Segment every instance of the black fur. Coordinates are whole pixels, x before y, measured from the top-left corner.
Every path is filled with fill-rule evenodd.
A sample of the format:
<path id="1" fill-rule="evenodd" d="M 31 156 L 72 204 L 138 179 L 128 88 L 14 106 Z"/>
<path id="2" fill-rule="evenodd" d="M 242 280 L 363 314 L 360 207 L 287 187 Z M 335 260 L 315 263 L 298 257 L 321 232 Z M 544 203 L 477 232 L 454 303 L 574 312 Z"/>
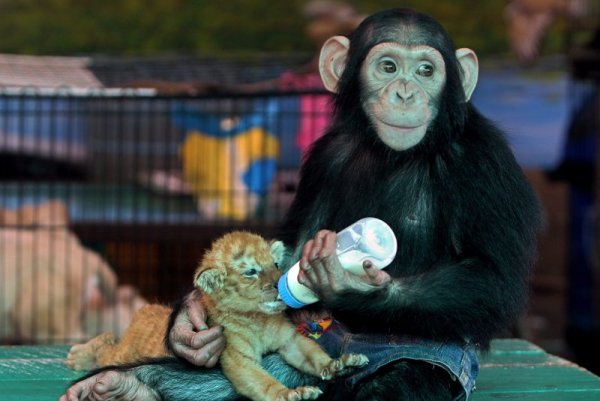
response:
<path id="1" fill-rule="evenodd" d="M 356 397 L 350 399 L 375 401 L 394 400 L 426 401 L 447 400 L 453 400 L 459 385 L 456 381 L 448 381 L 448 373 L 441 368 L 425 362 L 413 361 L 404 361 L 386 366 L 377 372 L 376 376 L 356 385 Z"/>
<path id="2" fill-rule="evenodd" d="M 337 232 L 364 216 L 375 216 L 387 222 L 395 232 L 399 246 L 395 261 L 385 270 L 400 282 L 401 294 L 392 298 L 384 290 L 378 297 L 371 293 L 362 298 L 358 296 L 337 305 L 324 305 L 355 331 L 408 333 L 432 339 L 461 341 L 469 339 L 486 347 L 493 336 L 513 322 L 524 306 L 528 280 L 535 254 L 536 237 L 540 223 L 540 213 L 537 199 L 514 158 L 501 132 L 466 102 L 457 100 L 453 93 L 460 84 L 459 74 L 449 74 L 438 119 L 420 144 L 406 151 L 396 153 L 382 143 L 362 112 L 346 99 L 360 99 L 360 88 L 357 84 L 360 64 L 351 58 L 366 54 L 371 43 L 363 37 L 374 30 L 370 25 L 390 24 L 397 16 L 397 23 L 409 22 L 409 32 L 434 24 L 428 17 L 405 10 L 395 10 L 368 18 L 352 37 L 349 60 L 336 100 L 336 113 L 332 128 L 315 144 L 302 170 L 300 184 L 280 237 L 287 244 L 295 248 L 293 259 L 297 259 L 305 242 L 323 227 Z M 442 54 L 454 54 L 450 42 L 440 49 Z M 456 64 L 455 57 L 444 61 L 451 66 Z M 451 97 L 454 103 L 443 101 Z"/>
<path id="3" fill-rule="evenodd" d="M 332 127 L 314 146 L 302 169 L 298 191 L 279 236 L 293 251 L 290 261 L 298 261 L 303 244 L 322 228 L 339 231 L 362 217 L 373 216 L 385 221 L 394 229 L 400 247 L 395 260 L 386 270 L 398 284 L 378 294 L 350 295 L 342 303 L 323 305 L 355 332 L 410 334 L 436 340 L 471 341 L 486 349 L 493 337 L 513 324 L 525 305 L 529 277 L 535 255 L 536 237 L 541 222 L 539 204 L 500 131 L 466 102 L 460 81 L 461 69 L 454 55 L 454 46 L 442 27 L 430 17 L 407 10 L 397 9 L 376 14 L 365 20 L 352 36 L 348 60 L 335 101 L 335 114 Z M 439 101 L 439 114 L 422 141 L 414 147 L 402 152 L 393 151 L 381 142 L 362 109 L 359 73 L 361 64 L 372 45 L 391 40 L 406 44 L 425 44 L 440 50 L 447 68 L 447 82 Z M 360 389 L 347 396 L 347 400 L 451 400 L 455 384 L 444 370 L 422 362 L 404 361 L 389 365 L 361 383 Z M 221 397 L 217 395 L 226 381 L 218 370 L 188 369 L 183 364 L 154 364 L 134 368 L 138 378 L 170 400 L 231 400 L 227 389 Z M 292 378 L 303 378 L 280 363 L 272 367 L 274 372 L 288 371 L 283 381 L 289 385 Z M 333 386 L 326 398 L 334 399 L 337 391 Z"/>
<path id="4" fill-rule="evenodd" d="M 292 259 L 299 259 L 303 244 L 323 228 L 338 231 L 365 216 L 377 217 L 389 223 L 397 237 L 399 249 L 395 260 L 386 270 L 399 284 L 392 289 L 366 295 L 349 294 L 341 303 L 323 305 L 355 332 L 404 333 L 437 340 L 470 341 L 485 349 L 493 337 L 511 326 L 522 311 L 526 301 L 529 277 L 536 253 L 536 241 L 541 222 L 539 203 L 516 161 L 502 133 L 469 103 L 465 102 L 460 80 L 461 69 L 454 55 L 454 46 L 440 26 L 429 17 L 406 10 L 392 10 L 367 18 L 352 36 L 348 59 L 335 100 L 335 116 L 331 129 L 315 144 L 302 170 L 300 184 L 280 237 L 288 245 L 295 248 Z M 396 152 L 388 148 L 380 141 L 357 100 L 361 98 L 359 71 L 365 56 L 374 44 L 390 38 L 397 41 L 426 44 L 440 50 L 447 66 L 447 83 L 441 96 L 439 115 L 420 144 L 406 151 Z M 407 394 L 406 399 L 450 399 L 439 395 L 438 375 L 424 374 L 418 363 L 404 362 L 363 382 L 363 388 L 383 388 L 381 400 L 398 400 L 398 394 Z M 360 391 L 356 399 L 372 400 L 372 391 Z"/>

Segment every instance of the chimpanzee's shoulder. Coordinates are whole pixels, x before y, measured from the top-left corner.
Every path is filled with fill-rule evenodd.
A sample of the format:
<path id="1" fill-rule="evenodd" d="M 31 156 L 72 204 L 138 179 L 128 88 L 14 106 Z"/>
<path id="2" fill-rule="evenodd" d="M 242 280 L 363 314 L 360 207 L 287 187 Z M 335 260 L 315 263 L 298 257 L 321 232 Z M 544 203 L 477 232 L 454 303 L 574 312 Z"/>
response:
<path id="1" fill-rule="evenodd" d="M 455 153 L 461 158 L 461 162 L 482 164 L 490 164 L 502 163 L 507 168 L 513 167 L 517 164 L 508 139 L 508 134 L 501 129 L 498 125 L 481 114 L 474 108 L 471 109 L 462 134 L 457 139 L 453 146 L 460 151 Z"/>

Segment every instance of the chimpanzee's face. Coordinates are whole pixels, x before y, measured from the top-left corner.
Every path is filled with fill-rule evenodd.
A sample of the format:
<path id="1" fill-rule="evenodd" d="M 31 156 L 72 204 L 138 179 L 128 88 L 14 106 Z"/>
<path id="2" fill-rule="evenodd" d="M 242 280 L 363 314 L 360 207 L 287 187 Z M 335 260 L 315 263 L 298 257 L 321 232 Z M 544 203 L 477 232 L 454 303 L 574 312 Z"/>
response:
<path id="1" fill-rule="evenodd" d="M 406 150 L 418 144 L 424 137 L 430 124 L 437 116 L 439 99 L 446 81 L 446 73 L 444 60 L 440 52 L 433 48 L 425 45 L 407 46 L 392 42 L 385 42 L 374 46 L 369 52 L 362 66 L 361 75 L 363 108 L 377 132 L 378 136 L 386 145 L 395 150 Z"/>

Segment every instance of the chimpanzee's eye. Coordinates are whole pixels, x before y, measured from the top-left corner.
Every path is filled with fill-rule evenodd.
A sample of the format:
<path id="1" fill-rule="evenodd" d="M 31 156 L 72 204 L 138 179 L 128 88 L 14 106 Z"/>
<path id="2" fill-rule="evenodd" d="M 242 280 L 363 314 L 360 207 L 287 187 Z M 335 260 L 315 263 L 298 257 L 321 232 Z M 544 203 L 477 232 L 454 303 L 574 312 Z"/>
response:
<path id="1" fill-rule="evenodd" d="M 417 74 L 422 76 L 425 77 L 430 77 L 433 75 L 434 69 L 433 65 L 426 63 L 427 64 L 422 64 L 418 67 L 417 72 Z"/>
<path id="2" fill-rule="evenodd" d="M 388 74 L 394 73 L 397 71 L 397 67 L 393 60 L 387 59 L 385 59 L 380 62 L 379 67 L 380 71 L 381 71 Z"/>

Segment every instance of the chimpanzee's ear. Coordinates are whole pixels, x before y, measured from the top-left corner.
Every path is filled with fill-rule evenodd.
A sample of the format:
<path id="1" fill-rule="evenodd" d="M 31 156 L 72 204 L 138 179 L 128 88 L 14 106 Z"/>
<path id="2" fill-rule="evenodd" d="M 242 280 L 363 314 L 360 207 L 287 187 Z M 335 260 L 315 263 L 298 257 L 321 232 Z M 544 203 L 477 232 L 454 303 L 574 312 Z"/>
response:
<path id="1" fill-rule="evenodd" d="M 478 58 L 473 50 L 466 48 L 463 48 L 456 50 L 456 56 L 462 68 L 462 82 L 466 101 L 469 101 L 477 83 L 478 77 Z"/>
<path id="2" fill-rule="evenodd" d="M 225 269 L 214 267 L 200 266 L 196 272 L 194 278 L 194 283 L 197 288 L 207 293 L 211 293 L 220 289 L 223 287 L 226 275 L 227 275 Z"/>
<path id="3" fill-rule="evenodd" d="M 350 43 L 349 39 L 343 36 L 335 36 L 328 39 L 322 47 L 319 60 L 319 68 L 322 80 L 326 89 L 331 92 L 336 93 L 338 82 L 344 70 L 346 64 L 346 60 Z"/>

